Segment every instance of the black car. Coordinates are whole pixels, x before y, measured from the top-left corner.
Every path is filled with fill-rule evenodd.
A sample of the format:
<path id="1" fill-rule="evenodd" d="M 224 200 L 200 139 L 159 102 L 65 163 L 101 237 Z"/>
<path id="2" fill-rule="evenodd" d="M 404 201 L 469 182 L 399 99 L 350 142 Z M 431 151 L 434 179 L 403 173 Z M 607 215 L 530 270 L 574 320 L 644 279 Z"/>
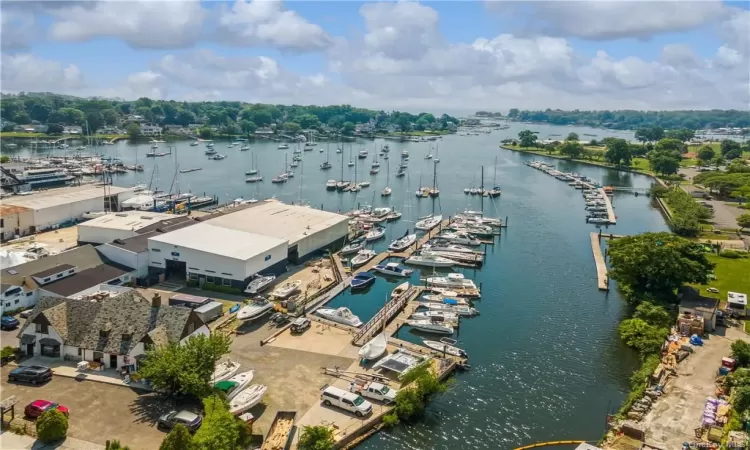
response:
<path id="1" fill-rule="evenodd" d="M 0 319 L 0 329 L 5 330 L 12 330 L 17 328 L 20 324 L 20 322 L 15 318 L 11 316 L 2 316 Z"/>
<path id="2" fill-rule="evenodd" d="M 161 416 L 158 421 L 158 426 L 171 430 L 176 424 L 184 424 L 191 432 L 195 432 L 202 424 L 202 417 L 199 415 L 189 411 L 183 410 L 181 411 L 172 411 Z"/>
<path id="3" fill-rule="evenodd" d="M 13 382 L 17 381 L 30 383 L 34 385 L 44 383 L 52 379 L 53 372 L 49 367 L 41 366 L 21 366 L 11 371 L 8 376 L 8 381 Z"/>

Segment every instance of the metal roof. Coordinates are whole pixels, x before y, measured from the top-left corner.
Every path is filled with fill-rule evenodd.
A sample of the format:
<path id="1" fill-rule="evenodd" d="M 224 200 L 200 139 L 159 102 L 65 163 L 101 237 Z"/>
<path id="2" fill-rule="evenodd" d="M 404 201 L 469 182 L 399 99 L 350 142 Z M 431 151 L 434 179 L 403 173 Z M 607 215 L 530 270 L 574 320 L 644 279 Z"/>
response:
<path id="1" fill-rule="evenodd" d="M 140 211 L 129 211 L 123 212 L 107 214 L 77 225 L 81 228 L 99 228 L 123 230 L 134 231 L 138 231 L 152 225 L 157 224 L 164 220 L 175 219 L 175 215 Z"/>
<path id="2" fill-rule="evenodd" d="M 129 191 L 132 189 L 113 186 L 106 186 L 106 194 L 103 186 L 91 185 L 84 185 L 43 191 L 33 194 L 20 196 L 18 195 L 7 197 L 3 199 L 3 204 L 6 205 L 18 206 L 36 210 L 64 205 L 109 196 Z"/>

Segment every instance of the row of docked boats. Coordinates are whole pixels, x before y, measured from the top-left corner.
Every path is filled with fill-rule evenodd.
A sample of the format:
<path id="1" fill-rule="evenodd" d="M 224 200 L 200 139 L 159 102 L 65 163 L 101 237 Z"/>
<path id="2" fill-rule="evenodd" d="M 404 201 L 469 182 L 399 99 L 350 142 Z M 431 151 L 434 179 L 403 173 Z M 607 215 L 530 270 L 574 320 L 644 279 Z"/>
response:
<path id="1" fill-rule="evenodd" d="M 235 415 L 239 415 L 251 409 L 262 402 L 263 397 L 267 390 L 267 386 L 260 384 L 250 385 L 253 379 L 255 374 L 254 370 L 239 372 L 240 364 L 230 360 L 220 362 L 216 365 L 211 380 L 213 386 L 224 393 L 229 404 L 229 412 Z"/>

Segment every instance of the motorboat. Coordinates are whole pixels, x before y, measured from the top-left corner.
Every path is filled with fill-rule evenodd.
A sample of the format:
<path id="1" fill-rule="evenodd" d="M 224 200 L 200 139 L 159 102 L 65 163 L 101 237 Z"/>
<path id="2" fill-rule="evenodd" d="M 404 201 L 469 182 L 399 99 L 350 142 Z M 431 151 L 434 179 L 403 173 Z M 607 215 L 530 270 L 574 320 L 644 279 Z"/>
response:
<path id="1" fill-rule="evenodd" d="M 450 252 L 445 252 L 423 249 L 422 249 L 420 254 L 425 255 L 438 256 L 453 260 L 460 263 L 475 264 L 482 264 L 484 259 L 484 255 L 480 253 L 472 253 Z"/>
<path id="2" fill-rule="evenodd" d="M 371 250 L 363 249 L 357 253 L 357 255 L 352 258 L 350 262 L 351 262 L 352 267 L 357 267 L 361 266 L 365 264 L 369 261 L 376 256 L 376 252 Z"/>
<path id="3" fill-rule="evenodd" d="M 287 149 L 290 147 L 286 144 L 280 144 L 278 147 L 278 149 Z"/>
<path id="4" fill-rule="evenodd" d="M 409 152 L 407 150 L 403 150 L 401 154 L 401 158 L 408 158 L 409 156 Z"/>
<path id="5" fill-rule="evenodd" d="M 332 164 L 329 163 L 331 162 L 326 161 L 322 163 L 321 162 L 320 169 L 323 170 L 327 170 L 332 168 Z"/>
<path id="6" fill-rule="evenodd" d="M 456 341 L 452 339 L 443 338 L 439 341 L 423 340 L 424 345 L 436 351 L 458 357 L 464 358 L 468 358 L 467 353 L 463 350 L 455 346 Z"/>
<path id="7" fill-rule="evenodd" d="M 464 194 L 468 194 L 467 195 L 471 193 L 471 189 L 469 188 L 464 188 L 463 190 Z"/>
<path id="8" fill-rule="evenodd" d="M 398 297 L 399 296 L 403 294 L 407 291 L 408 291 L 411 286 L 409 282 L 408 281 L 399 285 L 395 288 L 394 289 L 391 294 L 392 298 Z"/>
<path id="9" fill-rule="evenodd" d="M 396 240 L 389 245 L 388 250 L 394 252 L 402 252 L 410 247 L 416 242 L 417 238 L 417 234 L 410 234 Z"/>
<path id="10" fill-rule="evenodd" d="M 476 289 L 476 285 L 472 280 L 465 278 L 463 274 L 459 273 L 452 273 L 442 277 L 428 277 L 424 280 L 428 286 L 431 286 L 447 288 L 472 289 Z"/>
<path id="11" fill-rule="evenodd" d="M 462 231 L 458 231 L 451 233 L 444 233 L 439 236 L 440 238 L 453 243 L 463 245 L 474 246 L 478 246 L 482 243 L 480 241 L 470 234 Z"/>
<path id="12" fill-rule="evenodd" d="M 402 213 L 395 211 L 391 211 L 386 217 L 386 221 L 388 222 L 392 222 L 397 220 L 401 218 L 402 217 Z"/>
<path id="13" fill-rule="evenodd" d="M 385 228 L 377 227 L 375 227 L 369 231 L 365 236 L 365 241 L 369 242 L 378 240 L 384 237 L 386 231 Z"/>
<path id="14" fill-rule="evenodd" d="M 435 239 L 422 247 L 424 250 L 444 252 L 467 253 L 473 254 L 477 252 L 467 247 L 455 244 L 450 243 L 439 239 Z"/>
<path id="15" fill-rule="evenodd" d="M 376 281 L 376 277 L 372 274 L 368 272 L 358 272 L 353 278 L 350 283 L 351 289 L 362 289 L 372 284 Z"/>
<path id="16" fill-rule="evenodd" d="M 425 155 L 424 159 L 429 160 L 429 159 L 433 159 L 433 155 L 432 154 L 429 154 Z"/>
<path id="17" fill-rule="evenodd" d="M 220 154 L 217 154 L 210 156 L 209 159 L 214 160 L 222 160 L 226 158 L 226 155 Z"/>
<path id="18" fill-rule="evenodd" d="M 416 312 L 411 315 L 410 319 L 421 320 L 439 320 L 446 321 L 450 322 L 458 320 L 458 315 L 454 313 L 443 311 L 439 311 L 427 310 L 429 311 Z"/>
<path id="19" fill-rule="evenodd" d="M 406 269 L 397 263 L 388 263 L 386 264 L 380 264 L 373 267 L 373 270 L 383 274 L 388 275 L 400 277 L 406 277 L 412 274 L 414 272 L 410 269 Z"/>
<path id="20" fill-rule="evenodd" d="M 274 309 L 274 304 L 263 298 L 259 297 L 254 299 L 247 305 L 240 309 L 237 314 L 237 319 L 241 321 L 251 321 L 263 316 L 270 311 Z"/>
<path id="21" fill-rule="evenodd" d="M 608 218 L 598 217 L 590 217 L 586 219 L 588 223 L 599 224 L 606 224 L 610 223 Z"/>
<path id="22" fill-rule="evenodd" d="M 441 334 L 453 334 L 454 328 L 450 325 L 436 321 L 428 320 L 407 320 L 406 324 L 418 330 L 426 332 Z"/>
<path id="23" fill-rule="evenodd" d="M 332 179 L 330 180 L 328 180 L 326 184 L 326 189 L 329 190 L 336 190 L 337 186 L 337 181 Z"/>
<path id="24" fill-rule="evenodd" d="M 211 155 L 216 154 L 218 153 L 216 149 L 212 146 L 208 147 L 207 148 L 205 151 L 206 156 L 207 155 Z"/>
<path id="25" fill-rule="evenodd" d="M 359 183 L 358 182 L 358 186 L 362 188 L 365 188 L 370 186 L 372 184 L 368 181 L 363 181 Z"/>
<path id="26" fill-rule="evenodd" d="M 190 146 L 197 146 L 199 145 L 198 141 L 195 141 L 191 142 Z"/>
<path id="27" fill-rule="evenodd" d="M 227 400 L 231 400 L 246 388 L 252 380 L 254 376 L 254 370 L 247 371 L 237 374 L 225 380 L 215 383 L 215 388 L 225 393 Z"/>
<path id="28" fill-rule="evenodd" d="M 468 302 L 464 299 L 457 297 L 457 293 L 453 291 L 445 290 L 440 293 L 422 295 L 419 300 L 428 304 L 428 305 L 437 305 L 460 306 L 468 306 Z"/>
<path id="29" fill-rule="evenodd" d="M 246 178 L 246 183 L 254 183 L 258 182 L 263 181 L 263 176 L 251 176 Z"/>
<path id="30" fill-rule="evenodd" d="M 379 173 L 379 169 L 377 168 L 372 168 L 370 171 L 371 176 L 372 175 L 375 175 Z"/>
<path id="31" fill-rule="evenodd" d="M 287 173 L 283 173 L 271 179 L 272 183 L 283 183 L 287 182 L 289 177 Z"/>
<path id="32" fill-rule="evenodd" d="M 429 267 L 451 267 L 457 263 L 453 260 L 438 256 L 430 255 L 414 255 L 409 258 L 405 261 L 407 264 L 424 266 Z"/>
<path id="33" fill-rule="evenodd" d="M 250 150 L 251 147 L 248 145 L 244 145 L 240 147 L 240 151 L 246 151 Z"/>
<path id="34" fill-rule="evenodd" d="M 267 390 L 267 386 L 258 384 L 249 387 L 234 397 L 229 404 L 229 412 L 235 415 L 238 415 L 252 408 L 261 402 L 264 394 Z"/>
<path id="35" fill-rule="evenodd" d="M 371 361 L 380 357 L 387 351 L 387 336 L 385 332 L 381 332 L 361 347 L 358 353 L 361 358 L 365 360 Z"/>
<path id="36" fill-rule="evenodd" d="M 389 187 L 385 187 L 381 192 L 381 196 L 386 197 L 386 196 L 390 196 L 392 192 L 392 189 Z"/>
<path id="37" fill-rule="evenodd" d="M 349 244 L 344 247 L 341 251 L 341 255 L 346 255 L 356 253 L 363 249 L 365 244 L 365 241 L 357 241 Z"/>
<path id="38" fill-rule="evenodd" d="M 211 383 L 214 384 L 224 380 L 228 379 L 234 375 L 240 368 L 240 364 L 236 362 L 229 360 L 221 362 L 216 365 L 211 379 Z"/>
<path id="39" fill-rule="evenodd" d="M 266 275 L 268 276 L 255 275 L 255 277 L 248 285 L 244 292 L 248 294 L 253 295 L 263 291 L 276 279 L 276 275 Z"/>
<path id="40" fill-rule="evenodd" d="M 354 327 L 358 327 L 362 325 L 361 320 L 346 307 L 340 307 L 336 309 L 328 308 L 320 308 L 315 312 L 320 316 L 331 321 Z"/>
<path id="41" fill-rule="evenodd" d="M 437 311 L 451 313 L 463 317 L 472 317 L 478 314 L 478 311 L 474 308 L 467 305 L 454 305 L 443 303 L 431 302 L 418 306 L 424 307 L 432 311 Z"/>
<path id="42" fill-rule="evenodd" d="M 435 216 L 431 216 L 423 219 L 416 222 L 415 227 L 416 229 L 424 231 L 429 231 L 436 227 L 443 219 L 442 215 L 437 215 Z"/>
<path id="43" fill-rule="evenodd" d="M 285 282 L 276 288 L 271 294 L 273 296 L 279 298 L 286 298 L 288 297 L 298 290 L 301 285 L 302 281 L 300 280 L 291 280 Z"/>
<path id="44" fill-rule="evenodd" d="M 365 149 L 358 151 L 358 157 L 359 159 L 363 159 L 367 158 L 368 154 L 368 151 Z"/>

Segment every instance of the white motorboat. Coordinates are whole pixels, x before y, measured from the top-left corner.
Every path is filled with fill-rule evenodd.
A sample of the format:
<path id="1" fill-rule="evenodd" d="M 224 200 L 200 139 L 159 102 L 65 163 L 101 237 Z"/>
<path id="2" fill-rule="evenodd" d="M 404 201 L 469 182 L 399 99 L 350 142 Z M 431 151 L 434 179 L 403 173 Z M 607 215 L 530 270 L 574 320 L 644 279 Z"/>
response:
<path id="1" fill-rule="evenodd" d="M 384 237 L 386 231 L 385 228 L 376 227 L 372 229 L 365 235 L 365 241 L 369 242 L 378 240 Z"/>
<path id="2" fill-rule="evenodd" d="M 478 314 L 478 312 L 476 309 L 465 304 L 460 305 L 458 304 L 455 305 L 443 303 L 435 303 L 431 302 L 418 306 L 424 307 L 432 311 L 451 313 L 463 317 L 472 317 Z"/>
<path id="3" fill-rule="evenodd" d="M 428 320 L 407 320 L 406 324 L 416 329 L 421 331 L 434 333 L 441 334 L 453 334 L 454 328 L 450 325 L 439 322 Z"/>
<path id="4" fill-rule="evenodd" d="M 363 249 L 358 252 L 356 256 L 351 259 L 351 263 L 353 267 L 357 267 L 363 265 L 369 261 L 376 256 L 376 252 L 371 250 Z"/>
<path id="5" fill-rule="evenodd" d="M 250 303 L 239 310 L 237 314 L 237 319 L 241 321 L 251 321 L 263 316 L 270 311 L 274 309 L 274 304 L 263 298 L 259 297 L 250 301 Z"/>
<path id="6" fill-rule="evenodd" d="M 451 273 L 444 277 L 427 277 L 425 281 L 428 286 L 432 286 L 446 288 L 475 289 L 476 285 L 472 280 L 465 278 L 463 274 L 457 273 Z"/>
<path id="7" fill-rule="evenodd" d="M 226 360 L 216 365 L 211 379 L 211 383 L 214 384 L 227 379 L 231 377 L 239 370 L 240 364 L 230 360 Z"/>
<path id="8" fill-rule="evenodd" d="M 230 414 L 238 415 L 252 408 L 261 402 L 264 394 L 267 390 L 267 386 L 258 384 L 257 385 L 253 385 L 241 392 L 232 399 L 229 406 Z"/>
<path id="9" fill-rule="evenodd" d="M 442 215 L 438 215 L 434 216 L 431 216 L 416 222 L 415 227 L 416 229 L 424 231 L 429 231 L 436 227 L 443 219 Z"/>
<path id="10" fill-rule="evenodd" d="M 465 351 L 449 343 L 449 342 L 456 343 L 455 340 L 443 338 L 441 341 L 423 340 L 423 343 L 428 347 L 436 351 L 458 357 L 469 358 Z"/>
<path id="11" fill-rule="evenodd" d="M 198 141 L 195 141 L 191 142 L 190 146 L 197 146 L 199 145 Z"/>
<path id="12" fill-rule="evenodd" d="M 392 292 L 391 296 L 394 298 L 399 296 L 406 292 L 411 286 L 409 282 L 407 281 L 397 286 Z"/>
<path id="13" fill-rule="evenodd" d="M 457 263 L 452 260 L 443 257 L 431 255 L 414 255 L 409 258 L 405 261 L 407 264 L 424 266 L 431 267 L 451 267 Z"/>
<path id="14" fill-rule="evenodd" d="M 410 247 L 416 242 L 417 238 L 417 234 L 411 234 L 402 237 L 402 238 L 396 240 L 389 245 L 388 250 L 394 252 L 402 252 Z"/>
<path id="15" fill-rule="evenodd" d="M 395 221 L 401 218 L 402 217 L 402 213 L 395 211 L 393 211 L 386 216 L 386 220 L 389 222 Z"/>
<path id="16" fill-rule="evenodd" d="M 276 288 L 271 294 L 273 296 L 279 298 L 286 298 L 288 297 L 298 290 L 303 281 L 300 280 L 291 280 L 285 282 Z"/>
<path id="17" fill-rule="evenodd" d="M 422 249 L 430 251 L 448 252 L 467 253 L 475 253 L 475 251 L 467 247 L 456 244 L 448 243 L 450 242 L 437 240 L 424 245 Z"/>
<path id="18" fill-rule="evenodd" d="M 442 311 L 427 310 L 429 311 L 416 312 L 411 315 L 411 319 L 420 320 L 439 320 L 446 321 L 450 322 L 458 320 L 458 314 Z"/>
<path id="19" fill-rule="evenodd" d="M 250 282 L 244 292 L 251 295 L 257 294 L 269 287 L 272 282 L 276 279 L 276 275 L 271 275 L 263 276 L 256 274 L 254 279 Z"/>
<path id="20" fill-rule="evenodd" d="M 386 196 L 390 196 L 392 192 L 392 189 L 389 187 L 385 187 L 381 192 L 381 196 L 386 197 Z"/>
<path id="21" fill-rule="evenodd" d="M 609 223 L 609 219 L 605 218 L 597 217 L 591 217 L 587 218 L 587 223 L 600 224 L 607 224 Z"/>
<path id="22" fill-rule="evenodd" d="M 385 332 L 382 332 L 377 335 L 371 340 L 361 347 L 358 353 L 361 358 L 370 361 L 378 358 L 386 352 L 387 348 L 387 336 Z"/>
<path id="23" fill-rule="evenodd" d="M 446 290 L 441 293 L 431 294 L 425 294 L 420 297 L 420 301 L 428 304 L 429 305 L 449 305 L 464 306 L 468 306 L 468 303 L 465 299 L 457 297 L 457 293 L 453 291 Z"/>
<path id="24" fill-rule="evenodd" d="M 459 231 L 451 233 L 444 233 L 439 236 L 440 238 L 453 243 L 462 245 L 475 246 L 480 246 L 481 242 L 470 234 L 465 232 Z"/>
<path id="25" fill-rule="evenodd" d="M 373 267 L 373 270 L 383 274 L 388 275 L 402 277 L 406 277 L 412 274 L 414 272 L 410 269 L 406 269 L 397 263 L 388 263 L 386 264 L 380 264 Z"/>
<path id="26" fill-rule="evenodd" d="M 242 151 L 245 151 L 250 150 L 251 147 L 248 145 L 244 145 L 240 147 L 241 152 Z"/>
<path id="27" fill-rule="evenodd" d="M 82 217 L 84 219 L 95 219 L 95 218 L 103 216 L 107 214 L 107 212 L 103 211 L 91 211 L 83 214 Z"/>
<path id="28" fill-rule="evenodd" d="M 225 393 L 227 400 L 231 400 L 246 388 L 252 380 L 254 376 L 254 370 L 247 371 L 237 374 L 226 380 L 220 381 L 215 384 L 215 387 Z"/>
<path id="29" fill-rule="evenodd" d="M 208 155 L 213 155 L 218 153 L 213 146 L 209 146 L 211 147 L 207 147 L 207 150 L 205 150 L 205 154 Z"/>
<path id="30" fill-rule="evenodd" d="M 331 321 L 354 327 L 358 327 L 362 325 L 362 323 L 358 316 L 354 315 L 347 307 L 340 307 L 336 309 L 328 308 L 320 308 L 315 312 L 320 316 Z"/>
<path id="31" fill-rule="evenodd" d="M 290 147 L 286 144 L 280 144 L 278 147 L 278 149 L 287 149 Z"/>
<path id="32" fill-rule="evenodd" d="M 365 244 L 365 241 L 359 241 L 357 242 L 353 242 L 345 246 L 341 251 L 341 255 L 347 255 L 351 254 L 356 253 L 363 249 Z"/>
<path id="33" fill-rule="evenodd" d="M 337 181 L 332 179 L 330 180 L 328 180 L 326 184 L 326 189 L 329 190 L 336 190 L 337 186 Z"/>
<path id="34" fill-rule="evenodd" d="M 251 176 L 246 178 L 246 182 L 249 183 L 254 183 L 259 182 L 263 180 L 263 176 Z"/>

